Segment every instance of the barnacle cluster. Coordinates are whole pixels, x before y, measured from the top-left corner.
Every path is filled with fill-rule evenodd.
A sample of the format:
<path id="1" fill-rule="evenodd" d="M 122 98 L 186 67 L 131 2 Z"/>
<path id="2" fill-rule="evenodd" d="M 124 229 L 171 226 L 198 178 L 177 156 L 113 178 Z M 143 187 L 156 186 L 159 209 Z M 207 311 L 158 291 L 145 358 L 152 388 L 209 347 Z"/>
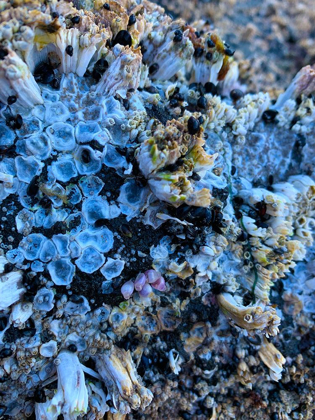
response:
<path id="1" fill-rule="evenodd" d="M 313 235 L 315 208 L 314 154 L 315 115 L 315 69 L 309 66 L 302 69 L 275 102 L 265 93 L 246 93 L 246 86 L 241 84 L 233 50 L 208 22 L 198 21 L 191 25 L 180 19 L 172 20 L 162 8 L 145 0 L 24 1 L 0 1 L 0 198 L 1 204 L 0 301 L 0 416 L 22 419 L 35 415 L 37 420 L 56 419 L 61 415 L 66 419 L 193 419 L 266 418 L 312 418 L 312 368 L 308 362 L 314 357 L 314 292 Z M 297 404 L 288 401 L 292 396 L 284 385 L 279 399 L 268 404 L 268 393 L 274 393 L 278 382 L 304 385 Z M 286 352 L 289 338 L 299 340 L 302 333 L 310 341 Z M 305 364 L 301 354 L 307 348 Z"/>

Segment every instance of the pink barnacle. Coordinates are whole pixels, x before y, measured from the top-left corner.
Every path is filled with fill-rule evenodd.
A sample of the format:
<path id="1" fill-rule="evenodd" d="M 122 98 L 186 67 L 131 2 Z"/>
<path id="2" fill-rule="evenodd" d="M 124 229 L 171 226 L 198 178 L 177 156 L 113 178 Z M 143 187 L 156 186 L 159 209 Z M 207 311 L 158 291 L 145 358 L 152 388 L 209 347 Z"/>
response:
<path id="1" fill-rule="evenodd" d="M 132 295 L 134 291 L 134 283 L 130 280 L 123 284 L 121 288 L 121 292 L 123 296 L 125 299 L 129 299 Z"/>
<path id="2" fill-rule="evenodd" d="M 137 275 L 134 285 L 136 291 L 141 291 L 146 283 L 147 281 L 147 277 L 142 273 L 141 273 Z"/>
<path id="3" fill-rule="evenodd" d="M 153 283 L 158 280 L 161 276 L 161 274 L 155 270 L 151 269 L 145 272 L 145 274 L 147 277 L 149 283 Z"/>
<path id="4" fill-rule="evenodd" d="M 139 293 L 140 296 L 145 297 L 149 296 L 152 292 L 153 290 L 151 286 L 150 286 L 147 282 Z"/>
<path id="5" fill-rule="evenodd" d="M 151 284 L 151 286 L 157 290 L 161 291 L 165 291 L 166 290 L 166 286 L 165 279 L 161 276 L 158 280 Z"/>

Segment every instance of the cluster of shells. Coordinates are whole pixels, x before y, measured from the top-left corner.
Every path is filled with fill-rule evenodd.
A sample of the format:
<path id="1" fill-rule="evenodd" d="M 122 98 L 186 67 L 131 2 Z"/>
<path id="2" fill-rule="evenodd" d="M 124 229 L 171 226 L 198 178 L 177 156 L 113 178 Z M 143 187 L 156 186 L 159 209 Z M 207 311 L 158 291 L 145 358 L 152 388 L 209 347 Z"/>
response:
<path id="1" fill-rule="evenodd" d="M 315 222 L 314 137 L 315 107 L 311 93 L 315 90 L 315 70 L 308 65 L 299 72 L 285 92 L 272 102 L 267 93 L 246 93 L 246 86 L 241 84 L 233 50 L 207 21 L 188 24 L 181 19 L 173 20 L 160 7 L 145 0 L 127 0 L 27 1 L 0 1 L 0 200 L 1 204 L 0 297 L 0 414 L 21 420 L 34 414 L 38 420 L 83 417 L 87 419 L 166 418 L 160 410 L 167 399 L 175 401 L 171 419 L 233 419 L 241 404 L 226 408 L 210 379 L 229 363 L 231 346 L 236 346 L 237 375 L 225 378 L 220 386 L 228 387 L 238 383 L 250 390 L 257 381 L 280 381 L 286 360 L 274 343 L 285 311 L 302 315 L 305 324 L 315 308 L 312 298 L 315 284 L 304 265 L 313 243 L 312 231 Z M 284 279 L 284 311 L 272 304 L 271 289 L 279 279 Z M 298 135 L 308 136 L 297 163 L 292 151 Z M 179 384 L 186 390 L 181 397 L 175 392 Z M 212 362 L 216 365 L 212 370 L 198 366 Z M 197 383 L 191 385 L 192 375 L 198 375 Z"/>

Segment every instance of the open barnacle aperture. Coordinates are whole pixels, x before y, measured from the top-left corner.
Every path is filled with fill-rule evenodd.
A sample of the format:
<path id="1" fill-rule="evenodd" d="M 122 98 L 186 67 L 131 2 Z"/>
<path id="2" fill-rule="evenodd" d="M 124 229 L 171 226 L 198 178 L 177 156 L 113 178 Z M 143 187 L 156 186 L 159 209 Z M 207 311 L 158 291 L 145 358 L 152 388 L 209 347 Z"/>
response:
<path id="1" fill-rule="evenodd" d="M 205 21 L 190 25 L 180 19 L 172 20 L 160 7 L 149 2 L 91 0 L 34 2 L 10 2 L 0 5 L 0 153 L 1 248 L 0 265 L 0 413 L 12 418 L 25 418 L 34 412 L 37 419 L 77 418 L 86 415 L 89 419 L 112 418 L 209 418 L 214 413 L 228 412 L 212 381 L 228 380 L 231 391 L 238 380 L 249 388 L 257 380 L 243 359 L 236 368 L 229 362 L 231 345 L 236 345 L 239 358 L 244 359 L 243 344 L 267 365 L 272 380 L 280 380 L 284 357 L 266 338 L 278 335 L 281 314 L 270 302 L 270 287 L 303 260 L 312 241 L 315 184 L 309 175 L 286 176 L 285 171 L 265 188 L 259 188 L 250 160 L 242 161 L 251 151 L 245 140 L 255 130 L 271 130 L 273 125 L 284 123 L 289 102 L 301 114 L 307 102 L 295 103 L 297 95 L 314 91 L 314 70 L 305 67 L 273 107 L 267 94 L 248 94 L 238 80 L 238 68 L 233 51 Z M 300 130 L 310 130 L 314 121 L 308 117 Z M 252 303 L 240 297 L 251 291 Z M 174 376 L 181 374 L 179 383 L 174 383 Z"/>

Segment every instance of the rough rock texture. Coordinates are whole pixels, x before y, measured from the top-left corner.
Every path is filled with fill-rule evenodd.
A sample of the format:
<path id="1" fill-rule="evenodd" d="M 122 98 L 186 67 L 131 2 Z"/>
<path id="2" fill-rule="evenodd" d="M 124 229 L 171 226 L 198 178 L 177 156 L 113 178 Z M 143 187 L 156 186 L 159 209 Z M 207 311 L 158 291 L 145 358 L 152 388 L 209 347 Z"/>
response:
<path id="1" fill-rule="evenodd" d="M 176 0 L 169 2 L 165 0 L 155 1 L 164 7 L 173 16 L 179 16 L 190 22 L 200 19 L 209 20 L 213 25 L 232 46 L 237 49 L 235 56 L 241 64 L 241 75 L 248 85 L 249 89 L 255 91 L 266 90 L 274 94 L 285 87 L 297 71 L 302 67 L 315 61 L 315 39 L 313 23 L 315 18 L 315 13 L 312 0 L 270 0 L 266 1 L 252 0 L 228 0 L 210 1 L 196 0 L 192 1 Z"/>

